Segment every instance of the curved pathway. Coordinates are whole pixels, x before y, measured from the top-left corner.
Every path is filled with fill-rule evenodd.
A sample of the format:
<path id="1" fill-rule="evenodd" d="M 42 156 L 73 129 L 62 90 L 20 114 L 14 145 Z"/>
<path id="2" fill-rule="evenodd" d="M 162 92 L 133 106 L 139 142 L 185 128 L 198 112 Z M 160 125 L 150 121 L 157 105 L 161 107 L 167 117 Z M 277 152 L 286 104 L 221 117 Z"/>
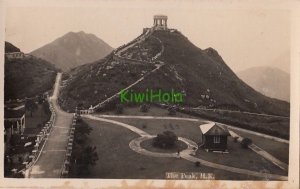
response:
<path id="1" fill-rule="evenodd" d="M 196 122 L 200 122 L 200 121 L 199 119 L 189 118 L 176 117 L 172 117 L 150 116 L 143 116 L 119 115 L 97 115 L 98 117 L 109 118 L 125 118 L 144 119 L 153 119 L 172 120 L 180 120 Z M 282 169 L 287 171 L 288 169 L 288 164 L 285 163 L 276 158 L 267 152 L 260 148 L 254 144 L 252 144 L 248 147 L 256 153 L 260 155 L 271 162 L 275 165 Z M 216 122 L 217 123 L 222 125 L 230 129 L 241 130 L 245 132 L 249 132 L 251 134 L 256 134 L 251 131 L 245 130 L 246 129 L 241 129 Z M 234 132 L 230 130 L 229 131 L 230 135 L 233 137 L 238 137 L 238 140 L 240 143 L 243 138 Z M 272 138 L 268 138 L 276 141 L 285 143 L 285 141 L 277 140 L 276 140 Z M 204 122 L 205 124 L 209 124 L 212 122 L 208 121 L 201 121 L 202 122 Z M 261 136 L 260 132 L 256 135 Z"/>
<path id="2" fill-rule="evenodd" d="M 190 155 L 194 151 L 192 147 L 193 147 L 195 143 L 189 143 L 192 141 L 188 140 L 183 141 L 188 144 L 189 144 L 188 150 L 184 150 L 184 153 L 180 152 L 180 157 L 189 161 L 194 162 L 200 162 L 202 165 L 214 168 L 236 173 L 249 175 L 263 178 L 267 179 L 282 180 L 288 180 L 288 178 L 289 177 L 280 175 L 264 173 L 253 171 L 248 170 L 219 164 L 207 161 Z M 130 142 L 130 146 L 132 150 L 133 147 L 135 151 L 142 154 L 147 155 L 158 157 L 174 157 L 174 156 L 173 152 L 167 155 L 162 155 L 168 153 L 157 153 L 148 151 L 142 148 L 141 148 L 139 144 L 144 140 L 146 140 L 154 136 L 149 134 L 131 125 L 126 124 L 118 121 L 112 120 L 107 119 L 91 115 L 82 115 L 82 117 L 95 120 L 102 121 L 115 124 L 126 128 L 140 135 L 141 137 Z M 178 155 L 175 156 L 178 157 Z M 160 155 L 157 154 L 162 154 Z"/>
<path id="3" fill-rule="evenodd" d="M 109 118 L 126 118 L 145 119 L 157 119 L 178 120 L 191 121 L 196 122 L 201 121 L 209 123 L 208 122 L 210 121 L 201 120 L 193 118 L 174 117 L 170 117 L 166 116 L 165 117 L 159 116 L 142 116 L 124 115 L 97 115 L 98 117 Z M 289 144 L 289 141 L 287 140 L 272 136 L 245 129 L 232 126 L 218 122 L 214 122 L 216 123 L 226 127 L 229 129 L 231 129 L 244 132 L 262 137 L 264 138 L 273 140 L 279 142 Z"/>
<path id="4" fill-rule="evenodd" d="M 143 136 L 132 140 L 129 144 L 129 147 L 134 151 L 141 154 L 154 157 L 175 157 L 179 158 L 180 156 L 177 154 L 179 153 L 166 153 L 156 152 L 152 152 L 141 147 L 141 142 L 151 139 L 155 138 L 157 136 L 153 135 L 146 135 L 148 136 Z M 185 143 L 188 147 L 180 152 L 180 154 L 186 154 L 188 155 L 195 152 L 198 148 L 198 145 L 194 142 L 187 139 L 186 138 L 178 137 L 178 141 L 179 140 Z"/>

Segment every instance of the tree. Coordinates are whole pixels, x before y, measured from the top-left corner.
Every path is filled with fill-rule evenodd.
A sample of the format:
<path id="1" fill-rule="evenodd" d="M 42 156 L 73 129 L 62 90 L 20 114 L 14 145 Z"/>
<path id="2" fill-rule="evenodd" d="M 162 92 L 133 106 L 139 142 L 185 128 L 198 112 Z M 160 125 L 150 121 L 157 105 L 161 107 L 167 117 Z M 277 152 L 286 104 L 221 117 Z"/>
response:
<path id="1" fill-rule="evenodd" d="M 168 110 L 169 111 L 169 115 L 176 115 L 176 107 L 169 107 Z"/>
<path id="2" fill-rule="evenodd" d="M 89 167 L 95 165 L 97 160 L 99 159 L 96 151 L 96 147 L 88 146 L 86 147 L 85 147 L 79 155 L 76 162 L 78 167 L 77 168 L 77 176 L 85 176 L 89 174 Z"/>
<path id="3" fill-rule="evenodd" d="M 156 135 L 158 136 L 153 139 L 153 145 L 157 147 L 166 148 L 168 148 L 173 147 L 178 139 L 178 138 L 174 132 L 170 131 L 164 131 L 163 133 Z"/>
<path id="4" fill-rule="evenodd" d="M 28 111 L 30 111 L 31 118 L 32 116 L 34 111 L 35 112 L 38 108 L 38 107 L 34 100 L 30 99 L 26 101 L 25 104 L 25 109 Z"/>
<path id="5" fill-rule="evenodd" d="M 87 142 L 88 140 L 88 136 L 92 130 L 92 126 L 91 128 L 81 117 L 79 117 L 76 122 L 73 149 L 71 156 L 71 167 L 70 169 L 71 175 L 81 178 L 89 175 L 89 167 L 95 165 L 97 160 L 98 160 L 98 155 L 96 149 L 96 147 L 89 146 Z"/>
<path id="6" fill-rule="evenodd" d="M 92 128 L 85 122 L 81 120 L 83 119 L 79 118 L 77 121 L 77 123 L 75 127 L 75 142 L 79 144 L 85 144 L 85 143 L 87 140 L 87 135 L 89 135 L 92 130 Z"/>
<path id="7" fill-rule="evenodd" d="M 252 140 L 248 138 L 244 138 L 241 142 L 241 144 L 242 148 L 243 148 L 247 149 L 249 145 L 253 144 L 252 143 Z"/>
<path id="8" fill-rule="evenodd" d="M 140 111 L 143 112 L 148 112 L 150 108 L 151 107 L 147 104 L 142 104 L 140 107 Z"/>
<path id="9" fill-rule="evenodd" d="M 50 116 L 51 115 L 51 111 L 49 105 L 50 104 L 46 101 L 44 101 L 42 105 L 44 111 L 46 115 Z"/>
<path id="10" fill-rule="evenodd" d="M 45 99 L 44 99 L 43 95 L 38 95 L 38 104 L 42 104 L 43 103 Z"/>

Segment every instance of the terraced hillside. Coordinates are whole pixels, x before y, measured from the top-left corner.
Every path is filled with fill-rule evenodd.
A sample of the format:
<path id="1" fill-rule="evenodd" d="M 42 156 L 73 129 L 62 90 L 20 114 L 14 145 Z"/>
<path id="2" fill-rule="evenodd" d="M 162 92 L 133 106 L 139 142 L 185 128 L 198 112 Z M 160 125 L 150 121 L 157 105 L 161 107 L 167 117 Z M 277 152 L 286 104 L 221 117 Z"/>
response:
<path id="1" fill-rule="evenodd" d="M 186 37 L 176 30 L 169 30 L 165 31 L 152 31 L 142 40 L 137 40 L 130 46 L 127 49 L 126 46 L 119 48 L 105 59 L 85 66 L 79 67 L 69 72 L 70 77 L 62 93 L 61 100 L 64 108 L 71 109 L 75 107 L 77 103 L 81 103 L 86 107 L 98 104 L 102 100 L 117 92 L 155 68 L 155 63 L 160 62 L 164 64 L 161 68 L 151 74 L 132 87 L 133 90 L 158 89 L 169 90 L 173 89 L 181 91 L 185 94 L 184 105 L 194 107 L 205 107 L 221 109 L 237 110 L 251 112 L 281 115 L 289 115 L 289 103 L 267 97 L 257 92 L 238 78 L 226 64 L 216 50 L 210 48 L 202 50 L 191 43 Z M 123 49 L 121 54 L 122 58 L 116 58 L 115 53 Z M 160 55 L 158 49 L 164 49 Z M 159 56 L 156 57 L 156 52 Z"/>

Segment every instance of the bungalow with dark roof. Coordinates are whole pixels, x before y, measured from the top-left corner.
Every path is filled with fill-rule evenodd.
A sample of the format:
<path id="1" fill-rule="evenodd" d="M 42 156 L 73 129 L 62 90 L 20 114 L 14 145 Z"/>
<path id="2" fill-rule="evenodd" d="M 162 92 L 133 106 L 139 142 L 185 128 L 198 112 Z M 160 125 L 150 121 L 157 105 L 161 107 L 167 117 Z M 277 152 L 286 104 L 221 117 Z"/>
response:
<path id="1" fill-rule="evenodd" d="M 226 127 L 225 128 L 212 122 L 211 123 L 203 124 L 199 126 L 202 133 L 202 147 L 207 151 L 223 151 L 223 152 L 227 151 L 227 137 L 231 135 L 230 134 Z"/>

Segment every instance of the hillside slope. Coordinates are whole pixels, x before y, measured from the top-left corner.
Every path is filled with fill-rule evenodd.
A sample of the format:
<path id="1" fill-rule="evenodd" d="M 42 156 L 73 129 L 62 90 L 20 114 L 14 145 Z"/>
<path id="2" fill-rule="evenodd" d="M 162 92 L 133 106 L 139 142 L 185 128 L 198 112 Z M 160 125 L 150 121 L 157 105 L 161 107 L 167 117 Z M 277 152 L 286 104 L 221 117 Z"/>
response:
<path id="1" fill-rule="evenodd" d="M 5 41 L 5 53 L 18 52 L 20 52 L 20 49 L 15 46 L 9 42 Z"/>
<path id="2" fill-rule="evenodd" d="M 30 54 L 48 61 L 56 65 L 56 67 L 66 71 L 75 67 L 83 64 L 92 62 L 102 58 L 109 54 L 113 49 L 112 47 L 102 40 L 92 34 L 87 34 L 82 31 L 77 33 L 73 32 L 70 32 L 48 44 L 33 51 Z"/>
<path id="3" fill-rule="evenodd" d="M 289 102 L 290 92 L 290 78 L 289 74 L 277 68 L 273 67 L 254 67 L 238 72 L 237 74 L 239 77 L 249 85 L 259 92 L 265 95 L 270 97 L 280 99 Z"/>
<path id="4" fill-rule="evenodd" d="M 55 80 L 57 69 L 53 65 L 46 61 L 35 57 L 28 57 L 23 59 L 5 60 L 4 87 L 4 93 L 5 101 L 11 99 L 22 99 L 22 98 L 35 96 L 43 93 L 51 89 L 53 86 Z"/>
<path id="5" fill-rule="evenodd" d="M 155 31 L 146 40 L 131 48 L 122 53 L 129 57 L 137 57 L 142 60 L 148 60 L 147 53 L 155 52 L 159 45 L 158 38 L 164 46 L 164 51 L 159 59 L 165 63 L 158 71 L 151 74 L 140 83 L 133 87 L 133 90 L 139 91 L 148 89 L 170 91 L 172 89 L 185 93 L 184 106 L 198 107 L 199 106 L 211 108 L 228 109 L 280 115 L 289 115 L 289 104 L 285 102 L 267 97 L 257 92 L 239 79 L 225 63 L 215 49 L 210 48 L 203 50 L 193 45 L 187 38 L 177 31 Z M 120 84 L 121 81 L 132 82 L 138 77 L 128 80 L 127 74 L 132 72 L 137 69 L 139 70 L 135 73 L 140 76 L 144 72 L 152 69 L 153 64 L 144 63 L 144 65 L 127 66 L 124 71 L 119 72 L 119 67 L 112 67 L 110 72 L 118 72 L 117 78 L 115 75 L 107 74 L 105 69 L 103 73 L 97 75 L 94 67 L 104 66 L 103 62 L 97 62 L 86 67 L 80 67 L 70 72 L 72 78 L 68 83 L 64 90 L 65 94 L 75 89 L 81 90 L 78 85 L 85 89 L 85 94 L 93 94 L 95 90 L 103 90 L 103 93 L 87 96 L 82 93 L 77 93 L 76 102 L 81 103 L 86 107 L 99 103 L 99 99 L 105 99 L 105 97 L 124 88 L 125 85 Z M 83 81 L 82 76 L 91 78 L 99 86 L 91 85 Z M 62 97 L 65 105 L 76 99 L 74 97 L 66 95 Z M 114 89 L 108 89 L 104 90 L 100 85 L 108 85 L 113 84 Z M 104 63 L 107 64 L 113 64 L 113 60 L 108 58 Z M 125 66 L 124 63 L 117 62 L 118 66 Z M 68 108 L 75 108 L 73 106 Z"/>

